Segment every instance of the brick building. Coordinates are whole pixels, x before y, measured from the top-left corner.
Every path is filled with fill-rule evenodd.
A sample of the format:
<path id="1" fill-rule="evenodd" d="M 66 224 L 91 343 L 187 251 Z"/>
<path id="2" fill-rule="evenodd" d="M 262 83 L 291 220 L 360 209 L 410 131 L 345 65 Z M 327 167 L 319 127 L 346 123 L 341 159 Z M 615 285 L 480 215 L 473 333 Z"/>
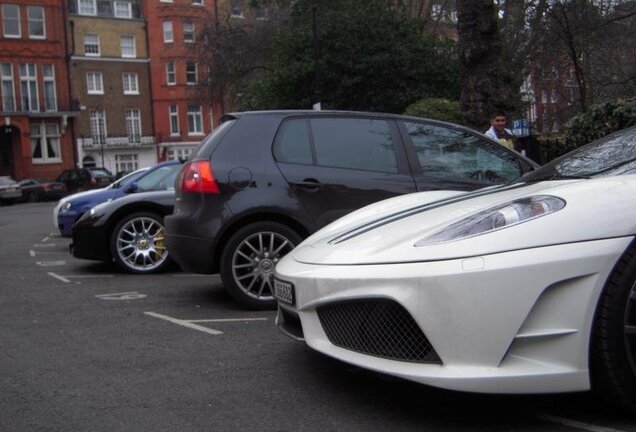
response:
<path id="1" fill-rule="evenodd" d="M 104 166 L 114 173 L 151 165 L 157 161 L 151 103 L 146 25 L 140 0 L 67 0 L 69 9 L 70 71 L 72 96 L 78 100 L 81 112 L 78 123 L 77 143 L 79 164 L 83 166 Z"/>
<path id="2" fill-rule="evenodd" d="M 63 169 L 75 166 L 73 139 L 76 113 L 69 94 L 67 65 L 65 58 L 67 47 L 65 36 L 65 13 L 63 0 L 0 0 L 1 27 L 0 32 L 0 95 L 1 99 L 0 122 L 0 175 L 10 175 L 17 179 L 30 178 L 55 178 Z"/>
<path id="3" fill-rule="evenodd" d="M 145 7 L 148 30 L 149 51 L 151 59 L 151 74 L 152 102 L 154 113 L 154 121 L 160 159 L 187 158 L 199 144 L 205 135 L 212 130 L 220 115 L 220 109 L 214 109 L 201 85 L 207 79 L 206 68 L 200 62 L 197 50 L 197 42 L 204 28 L 214 24 L 216 0 L 145 0 Z"/>

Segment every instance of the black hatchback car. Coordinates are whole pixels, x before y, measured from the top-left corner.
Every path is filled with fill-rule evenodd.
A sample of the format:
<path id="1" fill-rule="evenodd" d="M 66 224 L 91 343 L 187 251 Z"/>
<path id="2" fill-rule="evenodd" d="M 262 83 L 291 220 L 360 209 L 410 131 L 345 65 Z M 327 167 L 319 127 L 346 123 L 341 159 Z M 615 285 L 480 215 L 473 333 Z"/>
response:
<path id="1" fill-rule="evenodd" d="M 224 116 L 222 125 L 205 140 L 181 171 L 176 183 L 176 204 L 173 214 L 165 218 L 166 244 L 171 256 L 184 270 L 196 273 L 220 273 L 225 287 L 234 298 L 247 307 L 261 309 L 274 307 L 272 272 L 278 260 L 309 234 L 344 215 L 368 204 L 394 196 L 418 191 L 448 189 L 471 190 L 513 180 L 537 167 L 534 162 L 474 131 L 457 125 L 405 116 L 351 112 L 315 111 L 270 111 L 237 113 Z"/>
<path id="2" fill-rule="evenodd" d="M 114 181 L 114 177 L 108 169 L 104 168 L 78 168 L 66 170 L 61 173 L 56 180 L 58 182 L 64 183 L 69 193 L 97 188 L 102 188 L 107 186 Z"/>

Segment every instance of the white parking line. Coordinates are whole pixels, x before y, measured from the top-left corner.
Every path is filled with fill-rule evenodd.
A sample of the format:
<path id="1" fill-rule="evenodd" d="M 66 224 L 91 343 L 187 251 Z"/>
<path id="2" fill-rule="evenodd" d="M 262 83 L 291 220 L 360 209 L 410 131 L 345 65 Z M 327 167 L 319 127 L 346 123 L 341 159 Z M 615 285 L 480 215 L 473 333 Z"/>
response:
<path id="1" fill-rule="evenodd" d="M 34 250 L 30 250 L 29 253 L 31 257 L 35 257 L 36 255 L 35 251 Z"/>
<path id="2" fill-rule="evenodd" d="M 191 320 L 187 320 L 187 322 L 195 323 L 216 322 L 240 322 L 261 321 L 266 321 L 269 319 L 267 318 L 240 318 L 236 319 L 213 319 Z"/>
<path id="3" fill-rule="evenodd" d="M 215 335 L 219 335 L 224 333 L 218 330 L 213 329 L 198 325 L 185 320 L 181 320 L 164 315 L 152 312 L 144 312 L 146 315 L 165 320 L 181 326 L 200 331 L 210 334 Z"/>
<path id="4" fill-rule="evenodd" d="M 45 248 L 54 247 L 57 245 L 54 243 L 38 243 L 34 244 L 35 249 L 36 248 L 40 247 L 41 248 Z"/>
<path id="5" fill-rule="evenodd" d="M 49 238 L 48 236 L 44 238 L 40 241 L 43 243 L 47 242 L 48 241 L 50 237 Z"/>
<path id="6" fill-rule="evenodd" d="M 99 274 L 97 275 L 64 275 L 65 277 L 70 278 L 111 278 L 115 276 L 112 274 Z"/>
<path id="7" fill-rule="evenodd" d="M 569 427 L 581 429 L 586 430 L 592 432 L 626 432 L 621 430 L 594 425 L 581 422 L 565 418 L 549 415 L 539 415 L 538 418 L 545 421 L 553 423 L 561 424 Z"/>
<path id="8" fill-rule="evenodd" d="M 69 283 L 72 282 L 63 276 L 59 275 L 58 275 L 52 272 L 48 272 L 48 275 L 57 279 L 65 283 Z"/>

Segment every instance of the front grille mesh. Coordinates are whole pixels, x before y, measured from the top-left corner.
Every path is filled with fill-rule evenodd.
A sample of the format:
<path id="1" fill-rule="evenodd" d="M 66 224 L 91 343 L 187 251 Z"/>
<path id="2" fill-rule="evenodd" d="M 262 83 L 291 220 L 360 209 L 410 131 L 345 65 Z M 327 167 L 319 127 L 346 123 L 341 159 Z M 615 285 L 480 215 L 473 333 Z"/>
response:
<path id="1" fill-rule="evenodd" d="M 441 364 L 441 360 L 429 341 L 408 312 L 396 302 L 388 299 L 365 299 L 333 303 L 317 308 L 318 315 L 322 326 L 330 342 L 337 346 L 362 353 L 392 359 L 415 362 L 437 363 Z"/>

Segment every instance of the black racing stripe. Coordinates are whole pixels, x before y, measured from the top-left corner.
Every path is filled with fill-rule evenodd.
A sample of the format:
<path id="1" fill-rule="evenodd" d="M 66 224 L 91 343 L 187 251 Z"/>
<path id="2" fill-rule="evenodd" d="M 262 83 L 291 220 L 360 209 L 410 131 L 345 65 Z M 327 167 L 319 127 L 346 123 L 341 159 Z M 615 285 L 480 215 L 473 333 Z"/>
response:
<path id="1" fill-rule="evenodd" d="M 443 199 L 397 212 L 397 213 L 372 221 L 356 228 L 341 234 L 328 241 L 330 245 L 338 244 L 382 226 L 411 216 L 422 212 L 438 208 L 446 205 L 464 201 L 477 197 L 483 196 L 507 190 L 515 189 L 527 186 L 529 183 L 515 183 L 505 187 L 474 192 L 454 197 Z"/>

